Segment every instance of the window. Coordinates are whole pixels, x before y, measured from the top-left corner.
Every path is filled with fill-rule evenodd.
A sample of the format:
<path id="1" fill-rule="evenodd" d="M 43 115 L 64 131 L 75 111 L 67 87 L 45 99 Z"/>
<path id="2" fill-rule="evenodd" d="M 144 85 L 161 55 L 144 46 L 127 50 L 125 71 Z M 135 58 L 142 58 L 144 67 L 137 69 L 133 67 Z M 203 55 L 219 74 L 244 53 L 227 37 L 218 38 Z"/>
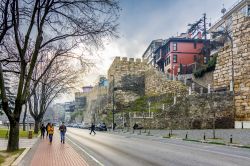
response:
<path id="1" fill-rule="evenodd" d="M 167 59 L 167 65 L 170 64 L 170 56 L 168 56 Z"/>
<path id="2" fill-rule="evenodd" d="M 194 49 L 198 48 L 197 47 L 197 43 L 195 41 L 194 43 Z"/>
<path id="3" fill-rule="evenodd" d="M 176 51 L 177 51 L 177 43 L 173 43 L 173 50 Z"/>
<path id="4" fill-rule="evenodd" d="M 167 58 L 164 62 L 165 66 L 167 66 Z"/>
<path id="5" fill-rule="evenodd" d="M 173 55 L 173 63 L 177 63 L 177 55 Z"/>
<path id="6" fill-rule="evenodd" d="M 207 62 L 207 58 L 208 57 L 204 56 L 204 64 L 208 63 Z"/>

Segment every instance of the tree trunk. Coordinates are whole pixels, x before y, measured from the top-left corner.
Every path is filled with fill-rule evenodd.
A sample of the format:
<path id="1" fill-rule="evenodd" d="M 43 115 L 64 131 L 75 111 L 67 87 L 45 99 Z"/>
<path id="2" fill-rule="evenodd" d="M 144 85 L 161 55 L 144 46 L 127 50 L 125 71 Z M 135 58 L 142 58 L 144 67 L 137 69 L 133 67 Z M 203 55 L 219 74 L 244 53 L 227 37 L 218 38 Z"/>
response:
<path id="1" fill-rule="evenodd" d="M 9 137 L 8 142 L 7 151 L 14 151 L 19 149 L 19 121 L 13 120 L 14 121 L 10 121 L 10 126 Z"/>
<path id="2" fill-rule="evenodd" d="M 35 119 L 34 133 L 37 134 L 38 134 L 39 130 L 40 119 Z"/>
<path id="3" fill-rule="evenodd" d="M 27 109 L 27 105 L 25 103 L 25 110 L 23 120 L 23 131 L 26 131 L 26 124 L 25 126 L 26 121 Z"/>

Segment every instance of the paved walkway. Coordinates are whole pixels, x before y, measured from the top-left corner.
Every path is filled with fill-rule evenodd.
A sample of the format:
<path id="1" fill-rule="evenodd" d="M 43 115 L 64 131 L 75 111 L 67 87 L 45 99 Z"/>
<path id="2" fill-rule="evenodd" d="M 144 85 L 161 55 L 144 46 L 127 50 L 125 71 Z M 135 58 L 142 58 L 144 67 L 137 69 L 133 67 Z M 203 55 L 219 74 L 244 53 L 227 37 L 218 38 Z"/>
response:
<path id="1" fill-rule="evenodd" d="M 60 143 L 60 136 L 58 132 L 55 132 L 54 136 L 53 137 L 53 141 L 51 145 L 49 144 L 49 140 L 47 139 L 41 140 L 41 141 L 36 150 L 30 165 L 33 166 L 88 166 L 88 165 L 84 159 L 66 142 L 63 144 Z"/>
<path id="2" fill-rule="evenodd" d="M 19 147 L 22 148 L 30 148 L 36 143 L 37 139 L 40 139 L 38 138 L 34 138 L 32 139 L 19 139 Z M 8 140 L 6 139 L 0 139 L 0 150 L 6 150 L 7 148 Z"/>

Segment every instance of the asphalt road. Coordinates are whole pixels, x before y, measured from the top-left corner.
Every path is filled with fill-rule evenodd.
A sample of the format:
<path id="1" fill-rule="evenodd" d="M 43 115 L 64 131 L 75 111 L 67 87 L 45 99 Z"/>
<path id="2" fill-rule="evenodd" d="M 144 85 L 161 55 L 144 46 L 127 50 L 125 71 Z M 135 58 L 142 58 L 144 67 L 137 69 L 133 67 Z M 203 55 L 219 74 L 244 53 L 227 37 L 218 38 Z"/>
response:
<path id="1" fill-rule="evenodd" d="M 205 144 L 193 142 L 178 140 L 150 137 L 150 136 L 143 138 L 134 138 L 133 135 L 129 136 L 123 136 L 99 132 L 95 135 L 90 135 L 88 130 L 69 128 L 68 127 L 67 136 L 68 141 L 74 144 L 74 147 L 93 160 L 92 165 L 119 166 L 250 166 L 250 149 L 246 149 L 226 146 Z"/>

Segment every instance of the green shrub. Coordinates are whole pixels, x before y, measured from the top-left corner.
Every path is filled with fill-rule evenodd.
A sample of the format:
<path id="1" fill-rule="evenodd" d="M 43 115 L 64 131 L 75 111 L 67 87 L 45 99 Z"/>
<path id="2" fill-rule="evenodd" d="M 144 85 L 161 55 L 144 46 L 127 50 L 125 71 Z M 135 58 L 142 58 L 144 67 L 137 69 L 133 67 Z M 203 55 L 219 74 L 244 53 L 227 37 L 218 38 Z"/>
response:
<path id="1" fill-rule="evenodd" d="M 207 66 L 205 67 L 207 68 L 202 68 L 195 71 L 193 74 L 195 77 L 196 78 L 201 78 L 205 73 L 210 72 L 215 70 L 215 68 L 217 60 L 217 54 L 215 54 L 208 62 Z"/>

